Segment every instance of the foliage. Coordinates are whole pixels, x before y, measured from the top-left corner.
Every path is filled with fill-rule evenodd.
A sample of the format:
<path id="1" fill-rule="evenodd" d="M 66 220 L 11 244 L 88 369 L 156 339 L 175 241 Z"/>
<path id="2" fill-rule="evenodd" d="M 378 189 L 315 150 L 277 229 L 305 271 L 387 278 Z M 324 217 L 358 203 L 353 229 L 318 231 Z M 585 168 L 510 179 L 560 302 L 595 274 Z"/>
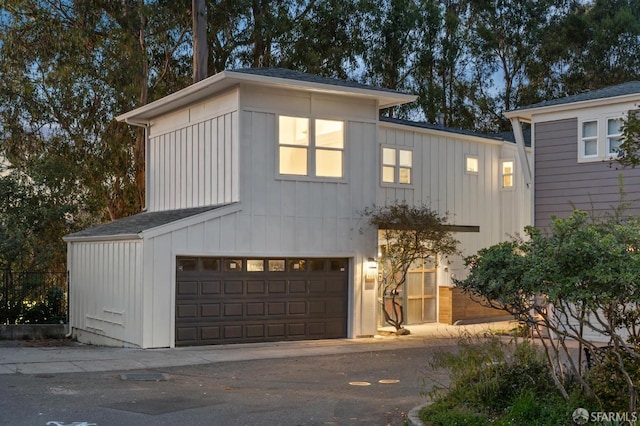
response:
<path id="1" fill-rule="evenodd" d="M 640 164 L 640 119 L 637 113 L 629 113 L 622 127 L 622 134 L 619 157 L 616 160 L 624 166 L 636 167 Z"/>
<path id="2" fill-rule="evenodd" d="M 425 206 L 411 206 L 404 202 L 388 206 L 367 208 L 364 212 L 364 216 L 368 217 L 369 224 L 376 227 L 379 231 L 381 251 L 379 261 L 379 270 L 381 278 L 379 283 L 380 297 L 386 322 L 400 331 L 404 322 L 404 311 L 401 301 L 398 297 L 403 286 L 406 282 L 408 271 L 415 263 L 429 257 L 435 259 L 439 256 L 444 258 L 457 252 L 458 241 L 454 239 L 446 224 L 447 216 L 441 216 L 436 212 Z M 386 296 L 390 298 L 390 307 L 385 302 Z"/>
<path id="3" fill-rule="evenodd" d="M 636 382 L 628 372 L 628 355 L 636 357 L 640 356 L 637 346 L 640 330 L 640 296 L 637 279 L 640 274 L 640 217 L 624 216 L 620 210 L 600 218 L 589 218 L 586 213 L 577 211 L 570 217 L 552 220 L 548 235 L 535 228 L 527 228 L 528 239 L 506 242 L 482 250 L 476 255 L 466 258 L 466 264 L 470 269 L 468 277 L 455 284 L 472 295 L 485 297 L 491 305 L 509 312 L 532 328 L 543 345 L 555 384 L 564 397 L 568 399 L 567 378 L 576 378 L 588 395 L 594 391 L 584 379 L 580 354 L 578 358 L 567 348 L 566 339 L 574 339 L 591 351 L 595 351 L 596 345 L 586 338 L 587 333 L 599 333 L 609 339 L 611 348 L 626 384 L 629 409 L 635 410 L 634 386 Z M 554 339 L 545 339 L 549 333 Z"/>
<path id="4" fill-rule="evenodd" d="M 571 401 L 566 402 L 556 389 L 546 360 L 531 340 L 507 340 L 494 336 L 476 338 L 466 335 L 458 339 L 458 353 L 446 351 L 438 352 L 429 364 L 434 370 L 443 369 L 451 380 L 447 386 L 436 387 L 429 393 L 434 403 L 421 411 L 421 419 L 428 425 L 516 425 L 525 424 L 548 425 L 568 424 L 571 420 L 571 414 L 576 407 L 590 407 L 592 403 L 573 391 Z"/>
<path id="5" fill-rule="evenodd" d="M 46 292 L 44 299 L 27 305 L 22 317 L 19 320 L 20 323 L 27 324 L 55 324 L 64 322 L 66 319 L 65 310 L 65 298 L 64 291 L 59 287 L 50 287 Z"/>

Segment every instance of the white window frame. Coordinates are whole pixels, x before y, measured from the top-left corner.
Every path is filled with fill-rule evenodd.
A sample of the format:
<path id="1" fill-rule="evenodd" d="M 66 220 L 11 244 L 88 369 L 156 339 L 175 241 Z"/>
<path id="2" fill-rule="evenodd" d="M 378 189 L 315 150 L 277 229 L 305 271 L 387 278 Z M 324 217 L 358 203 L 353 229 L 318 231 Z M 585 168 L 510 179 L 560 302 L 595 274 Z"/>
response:
<path id="1" fill-rule="evenodd" d="M 509 191 L 510 190 L 514 190 L 516 186 L 516 182 L 515 167 L 516 165 L 515 158 L 500 158 L 500 180 L 499 184 L 501 190 Z M 506 162 L 510 162 L 512 164 L 512 168 L 511 173 L 505 173 L 504 168 Z M 505 186 L 504 182 L 504 178 L 508 176 L 512 177 L 511 178 L 511 186 Z"/>
<path id="2" fill-rule="evenodd" d="M 608 134 L 610 120 L 625 120 L 625 115 L 619 114 L 605 115 L 594 117 L 586 117 L 578 119 L 578 162 L 581 163 L 601 161 L 605 161 L 617 158 L 617 152 L 611 152 L 610 147 L 610 139 L 619 139 L 623 133 L 616 133 Z M 596 123 L 596 136 L 584 136 L 584 127 L 586 123 Z M 596 155 L 585 155 L 585 145 L 587 141 L 596 141 Z"/>
<path id="3" fill-rule="evenodd" d="M 579 149 L 578 154 L 580 159 L 584 161 L 594 161 L 600 159 L 599 153 L 602 152 L 600 147 L 599 136 L 601 126 L 598 119 L 586 119 L 580 121 L 579 126 Z M 589 123 L 595 123 L 596 127 L 596 132 L 595 136 L 584 136 L 584 126 Z M 586 143 L 596 141 L 596 154 L 592 155 L 586 155 Z"/>
<path id="4" fill-rule="evenodd" d="M 386 145 L 382 145 L 380 152 L 380 170 L 381 174 L 380 176 L 381 184 L 385 186 L 396 186 L 409 187 L 413 186 L 414 178 L 413 172 L 414 170 L 414 152 L 412 148 Z M 394 151 L 394 163 L 385 163 L 385 157 L 384 155 L 385 149 Z M 385 180 L 384 175 L 384 168 L 393 168 L 393 181 Z M 411 161 L 409 166 L 401 163 L 402 153 L 409 153 L 411 157 Z M 409 174 L 409 182 L 401 182 L 401 170 L 407 170 Z"/>
<path id="5" fill-rule="evenodd" d="M 279 114 L 276 121 L 277 125 L 276 136 L 277 153 L 276 154 L 276 171 L 278 178 L 300 180 L 337 181 L 345 181 L 347 137 L 346 121 L 332 118 Z M 289 144 L 280 142 L 280 118 L 283 117 L 307 120 L 308 126 L 308 145 L 301 145 Z M 306 148 L 306 174 L 290 174 L 281 172 L 280 153 L 282 147 L 301 148 Z M 342 148 L 330 147 L 318 147 L 316 143 L 316 136 L 317 121 L 332 121 L 342 123 Z M 316 151 L 341 152 L 342 171 L 340 176 L 325 176 L 317 174 Z"/>
<path id="6" fill-rule="evenodd" d="M 624 123 L 624 117 L 608 117 L 605 122 L 606 126 L 605 130 L 606 152 L 608 157 L 617 158 L 618 156 L 618 151 L 611 151 L 611 140 L 615 139 L 621 142 L 620 140 L 622 136 L 622 126 Z M 617 121 L 621 121 L 620 131 L 617 133 L 609 133 L 609 125 L 610 121 Z"/>
<path id="7" fill-rule="evenodd" d="M 479 174 L 480 166 L 479 155 L 465 154 L 464 161 L 464 169 L 466 174 L 473 175 L 477 175 Z M 471 170 L 469 166 L 469 164 L 470 160 L 475 160 L 476 164 L 476 170 Z"/>

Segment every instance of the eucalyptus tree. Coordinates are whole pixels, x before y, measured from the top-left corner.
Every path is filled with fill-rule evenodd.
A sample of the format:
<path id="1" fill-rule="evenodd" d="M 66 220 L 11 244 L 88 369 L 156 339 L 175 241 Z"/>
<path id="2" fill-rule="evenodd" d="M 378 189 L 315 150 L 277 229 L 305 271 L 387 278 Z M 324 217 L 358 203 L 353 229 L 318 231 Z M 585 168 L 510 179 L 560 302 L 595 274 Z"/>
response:
<path id="1" fill-rule="evenodd" d="M 562 13 L 562 9 L 557 6 L 558 0 L 523 1 L 499 0 L 480 0 L 470 2 L 470 17 L 468 26 L 471 33 L 470 41 L 471 51 L 474 58 L 473 73 L 480 91 L 480 96 L 489 107 L 485 110 L 492 116 L 488 117 L 495 130 L 505 130 L 509 128 L 509 122 L 502 116 L 502 112 L 512 109 L 519 105 L 521 92 L 528 84 L 526 73 L 527 67 L 539 51 L 541 38 L 555 13 Z"/>
<path id="2" fill-rule="evenodd" d="M 72 169 L 80 192 L 85 192 L 92 205 L 98 207 L 97 215 L 113 219 L 139 211 L 144 201 L 144 134 L 114 121 L 116 115 L 185 86 L 189 75 L 179 64 L 192 54 L 188 48 L 189 10 L 172 2 L 159 0 L 152 3 L 130 0 L 119 2 L 76 0 L 57 1 L 37 0 L 7 0 L 1 9 L 3 24 L 0 30 L 0 72 L 4 77 L 0 82 L 0 154 L 6 157 L 14 168 L 27 169 L 31 159 L 49 155 L 61 155 L 65 160 L 65 167 Z"/>

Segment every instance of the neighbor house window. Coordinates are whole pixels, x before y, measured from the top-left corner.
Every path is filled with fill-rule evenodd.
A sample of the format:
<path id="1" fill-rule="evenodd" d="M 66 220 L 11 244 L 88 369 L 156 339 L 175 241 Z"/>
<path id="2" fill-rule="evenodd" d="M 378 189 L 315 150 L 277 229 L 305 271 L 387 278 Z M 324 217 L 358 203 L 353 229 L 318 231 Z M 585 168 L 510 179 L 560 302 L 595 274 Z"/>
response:
<path id="1" fill-rule="evenodd" d="M 595 119 L 594 121 L 584 121 L 582 124 L 581 153 L 583 157 L 596 157 L 598 154 L 598 123 Z"/>
<path id="2" fill-rule="evenodd" d="M 596 119 L 596 118 L 581 121 L 579 127 L 579 135 L 578 162 L 602 161 L 617 157 L 622 141 L 622 128 L 625 120 L 621 116 Z"/>
<path id="3" fill-rule="evenodd" d="M 606 138 L 607 150 L 607 154 L 617 156 L 621 144 L 622 130 L 623 121 L 622 118 L 611 118 L 607 120 L 607 133 Z"/>
<path id="4" fill-rule="evenodd" d="M 467 155 L 465 157 L 465 169 L 466 173 L 471 174 L 478 174 L 479 172 L 479 160 L 477 156 Z"/>
<path id="5" fill-rule="evenodd" d="M 502 160 L 501 165 L 501 184 L 502 188 L 506 189 L 514 187 L 514 159 L 509 159 L 507 160 Z"/>
<path id="6" fill-rule="evenodd" d="M 383 183 L 412 184 L 412 162 L 413 152 L 410 150 L 383 147 L 382 152 L 382 179 Z"/>
<path id="7" fill-rule="evenodd" d="M 312 119 L 300 117 L 280 116 L 278 141 L 279 145 L 279 174 L 284 175 L 292 175 L 331 178 L 342 178 L 344 174 L 344 122 L 334 120 Z"/>

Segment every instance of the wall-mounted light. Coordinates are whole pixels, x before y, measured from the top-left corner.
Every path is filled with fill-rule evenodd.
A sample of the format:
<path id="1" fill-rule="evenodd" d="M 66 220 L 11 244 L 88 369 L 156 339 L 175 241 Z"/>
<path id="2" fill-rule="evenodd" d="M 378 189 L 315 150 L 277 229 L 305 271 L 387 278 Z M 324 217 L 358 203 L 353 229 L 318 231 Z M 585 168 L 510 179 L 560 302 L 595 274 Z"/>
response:
<path id="1" fill-rule="evenodd" d="M 365 266 L 365 280 L 366 282 L 370 282 L 375 281 L 375 280 L 377 273 L 378 265 L 375 259 L 373 258 L 368 258 L 368 259 Z"/>

